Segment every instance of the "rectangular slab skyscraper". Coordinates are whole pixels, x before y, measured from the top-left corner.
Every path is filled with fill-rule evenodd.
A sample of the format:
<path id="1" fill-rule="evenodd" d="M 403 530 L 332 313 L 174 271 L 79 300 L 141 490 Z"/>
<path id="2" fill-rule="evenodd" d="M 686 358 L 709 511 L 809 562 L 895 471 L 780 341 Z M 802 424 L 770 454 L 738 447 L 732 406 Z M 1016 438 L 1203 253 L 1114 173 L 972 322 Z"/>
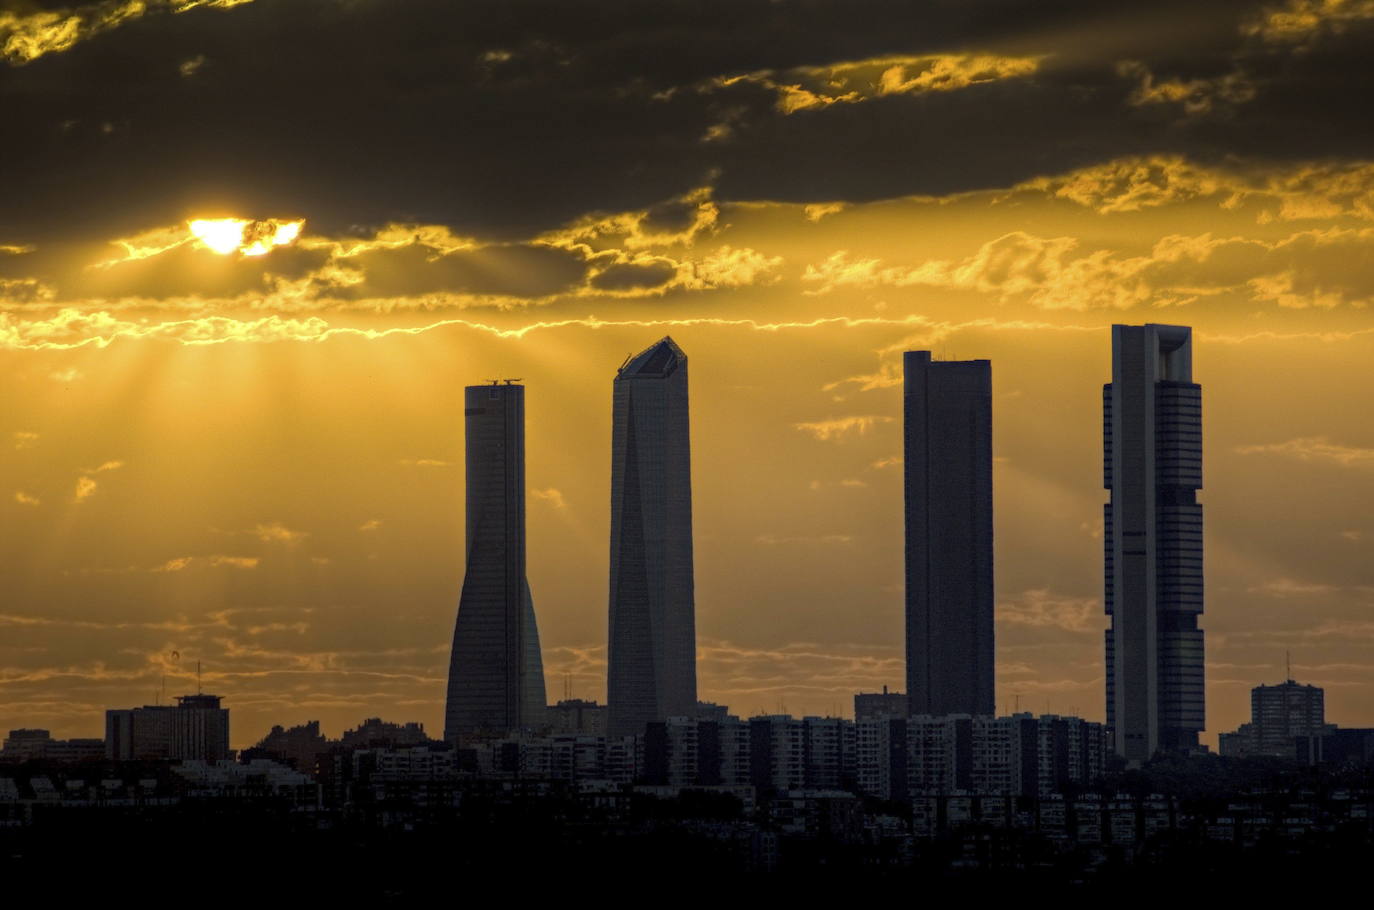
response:
<path id="1" fill-rule="evenodd" d="M 613 384 L 613 410 L 608 695 L 608 724 L 612 736 L 643 734 L 646 723 L 696 712 L 694 593 L 687 357 L 671 338 L 667 337 L 627 361 L 619 370 Z"/>
<path id="2" fill-rule="evenodd" d="M 1157 752 L 1195 749 L 1205 720 L 1203 635 L 1196 622 L 1203 609 L 1202 508 L 1195 495 L 1202 485 L 1201 388 L 1192 379 L 1190 328 L 1150 324 L 1142 326 L 1113 325 L 1113 381 L 1104 386 L 1104 484 L 1111 498 L 1104 508 L 1105 607 L 1112 620 L 1105 641 L 1107 722 L 1114 730 L 1116 752 L 1131 762 L 1146 761 Z"/>
<path id="3" fill-rule="evenodd" d="M 508 383 L 465 388 L 466 457 L 466 568 L 453 642 L 446 703 L 445 738 L 451 740 L 469 733 L 506 733 L 541 724 L 546 706 L 541 653 L 526 568 L 524 437 L 524 386 Z"/>
<path id="4" fill-rule="evenodd" d="M 904 439 L 907 680 L 910 714 L 994 714 L 994 672 L 991 376 L 989 360 L 933 361 L 929 351 L 911 351 L 904 354 Z"/>

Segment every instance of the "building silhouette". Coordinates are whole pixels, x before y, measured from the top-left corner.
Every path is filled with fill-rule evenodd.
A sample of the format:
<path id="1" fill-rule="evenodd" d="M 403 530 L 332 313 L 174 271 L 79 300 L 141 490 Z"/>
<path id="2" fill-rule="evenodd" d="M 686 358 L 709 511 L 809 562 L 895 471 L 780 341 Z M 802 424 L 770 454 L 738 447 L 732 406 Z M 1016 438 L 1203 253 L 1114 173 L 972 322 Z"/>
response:
<path id="1" fill-rule="evenodd" d="M 1104 483 L 1111 496 L 1104 508 L 1105 605 L 1112 622 L 1105 643 L 1107 721 L 1114 730 L 1116 752 L 1132 763 L 1147 760 L 1157 752 L 1195 749 L 1204 723 L 1203 635 L 1196 622 L 1203 609 L 1202 510 L 1195 493 L 1202 486 L 1201 387 L 1192 381 L 1190 328 L 1152 324 L 1143 326 L 1113 326 L 1113 381 L 1104 386 Z"/>
<path id="2" fill-rule="evenodd" d="M 122 709 L 110 709 L 106 711 L 105 743 L 107 759 L 119 761 L 138 760 L 168 760 L 172 758 L 172 715 L 176 708 L 168 705 L 146 705 L 140 708 Z"/>
<path id="3" fill-rule="evenodd" d="M 613 384 L 613 406 L 608 688 L 609 729 L 612 736 L 642 734 L 647 723 L 694 713 L 696 706 L 694 591 L 687 357 L 671 338 L 666 337 L 621 365 Z"/>
<path id="4" fill-rule="evenodd" d="M 1291 758 L 1295 757 L 1295 740 L 1313 737 L 1321 738 L 1336 729 L 1326 725 L 1324 714 L 1324 689 L 1313 685 L 1302 685 L 1290 679 L 1281 684 L 1256 686 L 1251 691 L 1251 720 L 1232 733 L 1222 733 L 1219 742 L 1221 754 L 1228 756 L 1245 756 L 1264 755 Z"/>
<path id="5" fill-rule="evenodd" d="M 304 724 L 285 728 L 275 724 L 266 736 L 251 748 L 240 753 L 240 761 L 251 761 L 255 759 L 266 759 L 284 762 L 296 770 L 309 773 L 314 771 L 318 758 L 327 753 L 331 747 L 329 740 L 321 733 L 319 721 L 313 720 Z"/>
<path id="6" fill-rule="evenodd" d="M 473 733 L 507 733 L 543 723 L 545 687 L 537 628 L 526 573 L 525 480 L 524 461 L 524 387 L 510 382 L 465 388 L 466 459 L 466 569 L 453 640 L 445 716 L 445 739 Z"/>
<path id="7" fill-rule="evenodd" d="M 590 700 L 571 698 L 561 700 L 548 708 L 549 729 L 552 734 L 574 734 L 605 735 L 607 731 L 607 707 Z"/>
<path id="8" fill-rule="evenodd" d="M 907 717 L 910 713 L 907 694 L 889 692 L 886 685 L 881 693 L 855 693 L 854 698 L 854 719 L 860 721 L 885 717 Z"/>
<path id="9" fill-rule="evenodd" d="M 993 547 L 990 361 L 933 361 L 929 351 L 912 351 L 904 354 L 904 444 L 907 692 L 911 715 L 993 714 L 994 708 Z"/>
<path id="10" fill-rule="evenodd" d="M 231 758 L 229 710 L 223 707 L 221 696 L 202 694 L 178 696 L 176 706 L 158 705 L 127 709 L 106 710 L 105 758 L 118 761 L 141 760 L 186 760 L 219 761 Z"/>
<path id="11" fill-rule="evenodd" d="M 49 730 L 37 728 L 22 728 L 9 731 L 0 748 L 0 762 L 21 762 L 39 760 L 61 763 L 68 763 L 102 759 L 105 753 L 103 739 L 77 738 L 66 740 L 57 740 L 52 738 Z"/>

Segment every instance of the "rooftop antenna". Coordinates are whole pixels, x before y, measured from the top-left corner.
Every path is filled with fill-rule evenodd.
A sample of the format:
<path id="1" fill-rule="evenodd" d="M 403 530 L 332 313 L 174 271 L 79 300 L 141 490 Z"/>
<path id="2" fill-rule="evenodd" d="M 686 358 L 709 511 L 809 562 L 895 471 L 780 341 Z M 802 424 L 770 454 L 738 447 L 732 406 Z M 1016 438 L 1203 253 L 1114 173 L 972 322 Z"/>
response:
<path id="1" fill-rule="evenodd" d="M 201 664 L 201 662 L 198 658 L 197 663 L 197 695 L 202 694 Z"/>
<path id="2" fill-rule="evenodd" d="M 1291 670 L 1291 651 L 1286 650 L 1285 654 L 1286 662 L 1286 678 L 1289 683 L 1293 681 Z"/>

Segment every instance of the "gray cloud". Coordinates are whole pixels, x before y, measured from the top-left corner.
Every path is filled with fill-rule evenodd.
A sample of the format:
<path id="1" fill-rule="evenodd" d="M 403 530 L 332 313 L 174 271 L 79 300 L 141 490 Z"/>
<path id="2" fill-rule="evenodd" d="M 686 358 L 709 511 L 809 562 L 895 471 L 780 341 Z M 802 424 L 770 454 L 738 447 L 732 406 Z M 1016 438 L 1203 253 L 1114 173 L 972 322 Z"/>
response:
<path id="1" fill-rule="evenodd" d="M 8 134 L 24 138 L 7 150 L 7 174 L 52 173 L 61 180 L 0 179 L 14 221 L 0 224 L 0 243 L 30 243 L 69 233 L 110 236 L 227 205 L 248 218 L 299 211 L 329 232 L 368 231 L 388 221 L 446 224 L 490 236 L 527 236 L 597 209 L 640 209 L 714 180 L 722 198 L 837 202 L 1004 186 L 1129 154 L 1176 153 L 1214 162 L 1232 156 L 1315 159 L 1368 153 L 1374 127 L 1352 113 L 1368 77 L 1360 54 L 1371 23 L 1354 17 L 1296 58 L 1252 28 L 1263 6 L 1255 2 L 1133 4 L 997 2 L 779 4 L 761 1 L 647 4 L 621 0 L 587 10 L 551 1 L 476 4 L 260 0 L 207 14 L 145 16 L 3 73 Z M 691 87 L 737 73 L 811 71 L 847 62 L 925 57 L 965 51 L 1042 61 L 1030 76 L 940 81 L 941 91 L 895 91 L 927 72 L 911 64 L 873 99 L 784 113 L 773 89 L 746 81 L 706 93 Z M 1165 102 L 1140 104 L 1145 71 Z M 1217 87 L 1236 71 L 1254 95 Z M 704 145 L 698 139 L 727 119 L 730 135 Z M 653 218 L 667 227 L 682 220 L 664 211 Z M 180 67 L 204 59 L 190 79 Z M 1122 75 L 1122 60 L 1145 68 Z"/>

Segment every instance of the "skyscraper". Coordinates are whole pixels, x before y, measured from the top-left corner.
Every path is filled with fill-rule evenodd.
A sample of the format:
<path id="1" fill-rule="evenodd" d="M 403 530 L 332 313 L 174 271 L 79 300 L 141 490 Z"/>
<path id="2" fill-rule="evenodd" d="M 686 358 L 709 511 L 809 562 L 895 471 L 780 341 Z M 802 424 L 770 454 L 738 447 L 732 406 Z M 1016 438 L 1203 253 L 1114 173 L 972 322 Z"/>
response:
<path id="1" fill-rule="evenodd" d="M 608 699 L 610 735 L 642 734 L 647 723 L 696 711 L 694 592 L 687 357 L 671 338 L 666 337 L 621 365 L 613 384 L 613 407 Z"/>
<path id="2" fill-rule="evenodd" d="M 526 572 L 524 442 L 524 387 L 510 383 L 466 387 L 466 568 L 454 636 L 447 693 L 445 739 L 473 732 L 503 733 L 541 724 L 546 705 L 544 680 L 538 634 Z"/>
<path id="3" fill-rule="evenodd" d="M 1104 508 L 1105 605 L 1112 622 L 1105 643 L 1107 721 L 1114 729 L 1116 753 L 1133 762 L 1146 761 L 1157 752 L 1194 749 L 1204 725 L 1203 635 L 1196 622 L 1203 609 L 1202 542 L 1202 507 L 1196 501 L 1196 491 L 1202 487 L 1201 388 L 1192 381 L 1190 328 L 1150 324 L 1142 326 L 1113 325 L 1113 381 L 1104 386 L 1104 483 L 1111 496 Z"/>
<path id="4" fill-rule="evenodd" d="M 907 689 L 911 715 L 990 714 L 994 712 L 993 548 L 990 361 L 933 361 L 928 350 L 904 354 L 904 432 Z"/>

